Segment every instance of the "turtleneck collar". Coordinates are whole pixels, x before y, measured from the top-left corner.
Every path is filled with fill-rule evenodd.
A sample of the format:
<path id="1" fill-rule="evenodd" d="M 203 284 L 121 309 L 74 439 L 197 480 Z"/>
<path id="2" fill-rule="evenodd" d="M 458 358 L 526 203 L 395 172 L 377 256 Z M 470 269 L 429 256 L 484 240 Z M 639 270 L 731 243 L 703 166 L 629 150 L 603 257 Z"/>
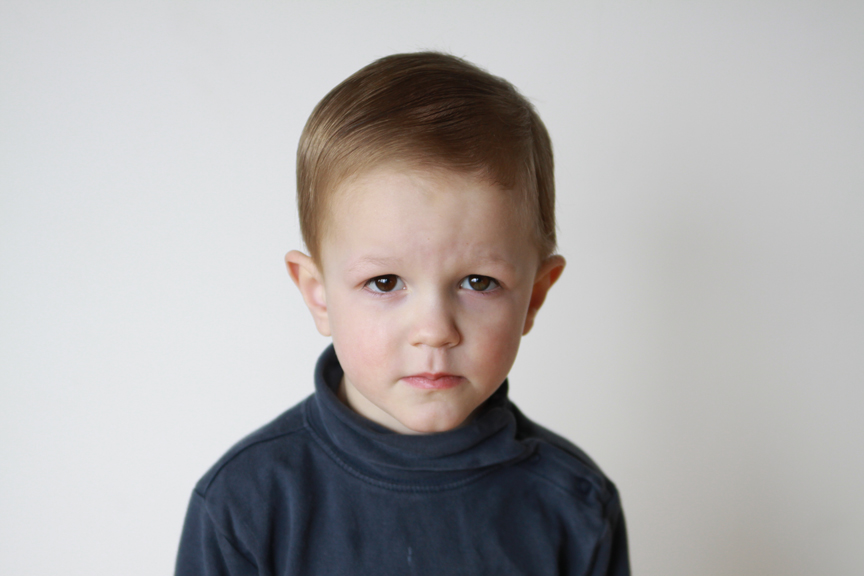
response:
<path id="1" fill-rule="evenodd" d="M 402 435 L 370 421 L 352 411 L 337 398 L 337 389 L 344 374 L 331 344 L 319 358 L 315 372 L 316 393 L 306 407 L 306 419 L 317 439 L 343 463 L 380 477 L 418 480 L 418 476 L 434 472 L 468 473 L 472 474 L 495 465 L 522 459 L 530 454 L 531 449 L 516 439 L 516 420 L 507 397 L 507 381 L 480 407 L 470 423 L 455 430 L 427 435 Z"/>

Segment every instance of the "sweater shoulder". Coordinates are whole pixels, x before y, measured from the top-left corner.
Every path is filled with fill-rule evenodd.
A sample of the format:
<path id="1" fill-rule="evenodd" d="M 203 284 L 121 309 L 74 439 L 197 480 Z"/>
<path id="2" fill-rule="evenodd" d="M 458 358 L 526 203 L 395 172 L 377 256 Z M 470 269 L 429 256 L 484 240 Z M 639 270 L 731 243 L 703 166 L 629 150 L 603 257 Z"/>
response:
<path id="1" fill-rule="evenodd" d="M 312 400 L 314 394 L 287 410 L 270 422 L 249 434 L 234 445 L 206 472 L 196 485 L 195 491 L 205 498 L 213 483 L 226 475 L 233 476 L 235 472 L 261 469 L 263 464 L 274 461 L 277 452 L 282 451 L 292 442 L 284 442 L 307 428 L 304 413 L 306 403 Z"/>
<path id="2" fill-rule="evenodd" d="M 618 500 L 617 490 L 614 484 L 594 461 L 582 449 L 563 437 L 532 421 L 511 404 L 514 413 L 516 417 L 519 439 L 527 444 L 533 444 L 535 455 L 526 462 L 526 468 L 562 490 L 578 496 L 583 500 L 596 500 L 603 507 Z"/>

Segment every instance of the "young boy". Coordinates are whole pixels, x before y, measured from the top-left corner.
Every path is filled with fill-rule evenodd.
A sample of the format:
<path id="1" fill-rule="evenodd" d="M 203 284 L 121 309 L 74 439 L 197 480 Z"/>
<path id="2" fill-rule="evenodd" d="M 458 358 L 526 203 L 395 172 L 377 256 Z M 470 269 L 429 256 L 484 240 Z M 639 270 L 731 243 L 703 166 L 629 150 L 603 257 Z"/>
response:
<path id="1" fill-rule="evenodd" d="M 177 575 L 588 575 L 629 575 L 625 525 L 616 488 L 581 450 L 525 418 L 508 399 L 506 377 L 546 295 L 564 268 L 564 258 L 555 254 L 553 162 L 549 136 L 533 108 L 511 85 L 457 58 L 435 52 L 388 56 L 358 71 L 329 93 L 313 111 L 299 143 L 297 173 L 301 230 L 310 255 L 289 251 L 286 264 L 320 332 L 334 341 L 317 362 L 314 394 L 235 446 L 200 480 L 192 496 L 177 561 Z"/>

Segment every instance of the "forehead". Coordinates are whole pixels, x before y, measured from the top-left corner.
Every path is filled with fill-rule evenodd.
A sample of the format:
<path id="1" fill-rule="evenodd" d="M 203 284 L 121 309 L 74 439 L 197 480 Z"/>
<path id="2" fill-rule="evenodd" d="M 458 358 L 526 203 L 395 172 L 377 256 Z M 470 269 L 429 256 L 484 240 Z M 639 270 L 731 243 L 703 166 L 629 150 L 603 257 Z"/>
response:
<path id="1" fill-rule="evenodd" d="M 322 240 L 322 257 L 337 257 L 345 266 L 358 259 L 373 261 L 419 259 L 442 264 L 452 260 L 469 258 L 488 261 L 505 261 L 523 258 L 526 246 L 534 248 L 517 195 L 479 177 L 441 169 L 419 169 L 398 165 L 388 165 L 373 169 L 344 182 L 333 191 L 328 218 L 327 232 Z"/>

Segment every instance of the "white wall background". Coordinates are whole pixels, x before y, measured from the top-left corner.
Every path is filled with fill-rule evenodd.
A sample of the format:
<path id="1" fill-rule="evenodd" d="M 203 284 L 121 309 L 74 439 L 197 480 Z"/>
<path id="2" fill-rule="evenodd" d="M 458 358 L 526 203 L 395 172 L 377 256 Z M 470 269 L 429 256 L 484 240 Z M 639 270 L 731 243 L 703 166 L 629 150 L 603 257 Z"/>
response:
<path id="1" fill-rule="evenodd" d="M 620 487 L 628 517 L 633 568 L 641 576 L 864 574 L 864 70 L 864 4 L 857 2 L 456 2 L 52 2 L 3 0 L 0 11 L 0 574 L 147 575 L 170 573 L 188 497 L 196 479 L 235 441 L 310 393 L 313 362 L 324 345 L 283 268 L 282 254 L 300 243 L 293 201 L 293 155 L 302 125 L 315 103 L 341 79 L 378 56 L 426 48 L 452 51 L 510 80 L 535 102 L 556 143 L 561 251 L 570 262 L 511 373 L 512 395 L 528 415 L 571 438 L 592 454 Z"/>

